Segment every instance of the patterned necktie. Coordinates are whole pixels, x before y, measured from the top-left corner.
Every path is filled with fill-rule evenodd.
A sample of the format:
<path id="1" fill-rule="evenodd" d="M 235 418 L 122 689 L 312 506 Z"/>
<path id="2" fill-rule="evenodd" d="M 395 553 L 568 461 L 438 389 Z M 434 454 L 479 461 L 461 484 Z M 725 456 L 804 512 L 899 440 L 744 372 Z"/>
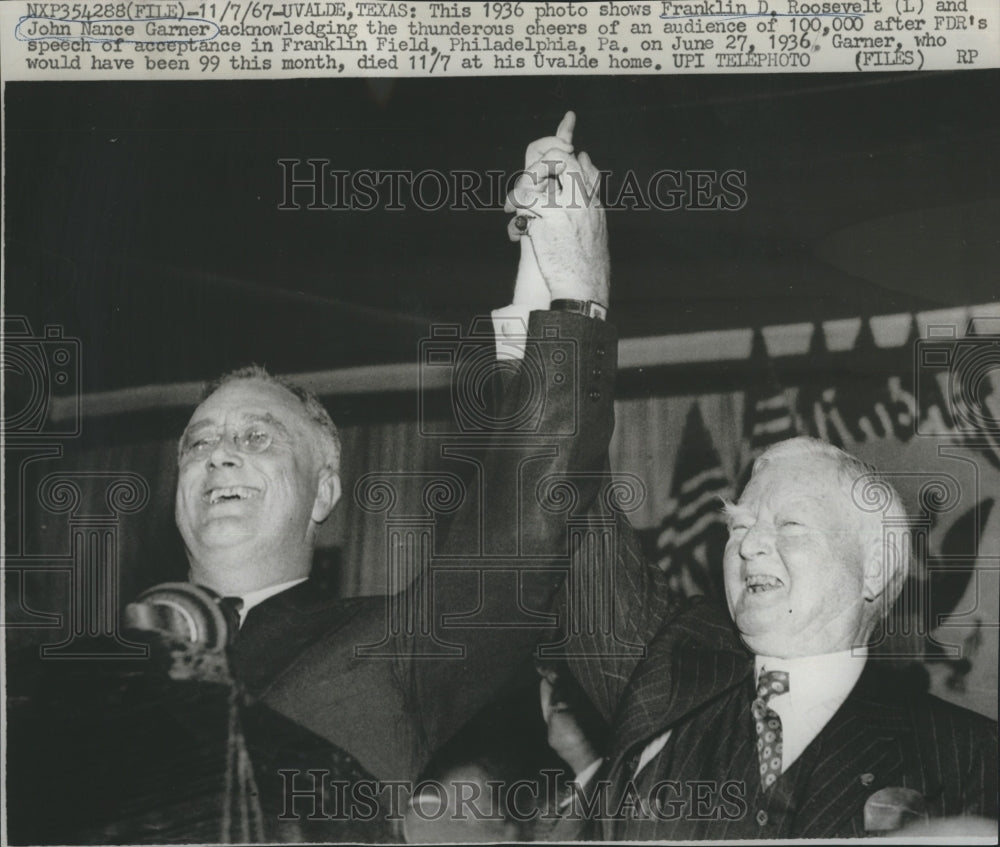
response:
<path id="1" fill-rule="evenodd" d="M 789 674 L 784 671 L 766 671 L 760 675 L 755 698 L 750 708 L 755 722 L 762 788 L 766 791 L 776 782 L 782 771 L 782 728 L 779 716 L 767 706 L 771 698 L 789 691 Z"/>

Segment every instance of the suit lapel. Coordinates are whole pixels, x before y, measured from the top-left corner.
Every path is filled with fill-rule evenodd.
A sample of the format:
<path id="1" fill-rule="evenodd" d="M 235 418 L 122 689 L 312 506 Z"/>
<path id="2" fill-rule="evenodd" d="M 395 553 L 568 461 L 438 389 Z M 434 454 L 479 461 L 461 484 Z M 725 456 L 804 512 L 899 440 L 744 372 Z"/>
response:
<path id="1" fill-rule="evenodd" d="M 314 580 L 308 579 L 270 597 L 248 611 L 241 632 L 241 637 L 245 637 L 249 633 L 253 633 L 255 629 L 272 625 L 276 621 L 298 618 L 335 607 L 343 601 L 321 590 Z"/>
<path id="2" fill-rule="evenodd" d="M 322 592 L 311 579 L 287 590 L 274 595 L 249 611 L 232 650 L 232 658 L 237 675 L 251 695 L 260 696 L 302 651 L 320 635 L 352 619 L 359 603 L 355 600 L 342 600 Z"/>
<path id="3" fill-rule="evenodd" d="M 914 747 L 917 741 L 904 704 L 877 688 L 875 677 L 880 671 L 869 662 L 865 672 L 845 702 L 786 775 L 798 783 L 796 768 L 807 769 L 811 772 L 802 779 L 803 803 L 796 814 L 798 834 L 804 837 L 831 837 L 837 835 L 864 836 L 864 809 L 867 799 L 883 787 L 903 785 L 903 762 L 906 749 Z"/>
<path id="4" fill-rule="evenodd" d="M 706 602 L 701 602 L 663 628 L 647 647 L 647 657 L 640 664 L 627 687 L 615 726 L 611 747 L 611 772 L 617 774 L 624 758 L 640 744 L 645 743 L 749 678 L 753 671 L 753 659 L 739 643 L 725 613 Z"/>

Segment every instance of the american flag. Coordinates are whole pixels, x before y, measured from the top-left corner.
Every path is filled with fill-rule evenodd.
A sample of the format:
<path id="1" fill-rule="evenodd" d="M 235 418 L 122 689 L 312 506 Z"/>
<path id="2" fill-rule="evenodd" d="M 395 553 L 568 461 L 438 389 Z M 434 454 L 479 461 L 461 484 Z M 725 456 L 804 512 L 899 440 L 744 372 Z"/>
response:
<path id="1" fill-rule="evenodd" d="M 688 413 L 680 442 L 667 513 L 661 524 L 657 545 L 658 564 L 670 578 L 671 586 L 680 595 L 706 594 L 720 597 L 722 551 L 726 542 L 727 533 L 725 520 L 721 513 L 722 499 L 732 497 L 732 485 L 706 427 L 699 406 L 696 400 Z"/>

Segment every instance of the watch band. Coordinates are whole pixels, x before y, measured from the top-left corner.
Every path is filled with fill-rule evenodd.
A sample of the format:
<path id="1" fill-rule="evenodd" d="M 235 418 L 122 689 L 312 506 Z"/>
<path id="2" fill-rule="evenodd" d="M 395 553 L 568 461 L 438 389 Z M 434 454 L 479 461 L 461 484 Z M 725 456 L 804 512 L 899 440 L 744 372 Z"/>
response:
<path id="1" fill-rule="evenodd" d="M 607 312 L 607 308 L 598 302 L 591 300 L 586 301 L 564 298 L 552 300 L 549 308 L 552 311 L 567 311 L 602 320 L 606 320 Z"/>

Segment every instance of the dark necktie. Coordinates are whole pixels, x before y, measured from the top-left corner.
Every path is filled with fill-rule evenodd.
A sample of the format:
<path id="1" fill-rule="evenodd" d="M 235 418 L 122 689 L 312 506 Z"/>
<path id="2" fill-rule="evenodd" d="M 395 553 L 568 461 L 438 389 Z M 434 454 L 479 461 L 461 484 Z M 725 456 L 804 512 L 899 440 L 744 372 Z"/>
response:
<path id="1" fill-rule="evenodd" d="M 751 709 L 755 724 L 762 787 L 766 791 L 776 782 L 782 771 L 782 728 L 779 716 L 767 706 L 771 698 L 789 691 L 789 674 L 784 671 L 766 671 L 760 675 L 756 692 L 756 699 L 752 702 Z"/>
<path id="2" fill-rule="evenodd" d="M 221 822 L 223 843 L 263 841 L 263 813 L 260 805 L 258 788 L 251 759 L 242 727 L 241 705 L 245 705 L 245 698 L 238 674 L 232 663 L 236 661 L 235 654 L 229 654 L 230 668 L 237 681 L 231 688 L 227 752 L 226 794 Z M 240 613 L 244 605 L 243 599 L 235 596 L 219 597 L 217 603 L 226 621 L 228 645 L 233 645 L 239 636 L 241 618 Z"/>
<path id="3" fill-rule="evenodd" d="M 228 632 L 228 643 L 232 644 L 235 640 L 239 632 L 241 619 L 240 614 L 244 604 L 242 598 L 233 596 L 219 598 L 218 604 L 226 621 Z"/>

